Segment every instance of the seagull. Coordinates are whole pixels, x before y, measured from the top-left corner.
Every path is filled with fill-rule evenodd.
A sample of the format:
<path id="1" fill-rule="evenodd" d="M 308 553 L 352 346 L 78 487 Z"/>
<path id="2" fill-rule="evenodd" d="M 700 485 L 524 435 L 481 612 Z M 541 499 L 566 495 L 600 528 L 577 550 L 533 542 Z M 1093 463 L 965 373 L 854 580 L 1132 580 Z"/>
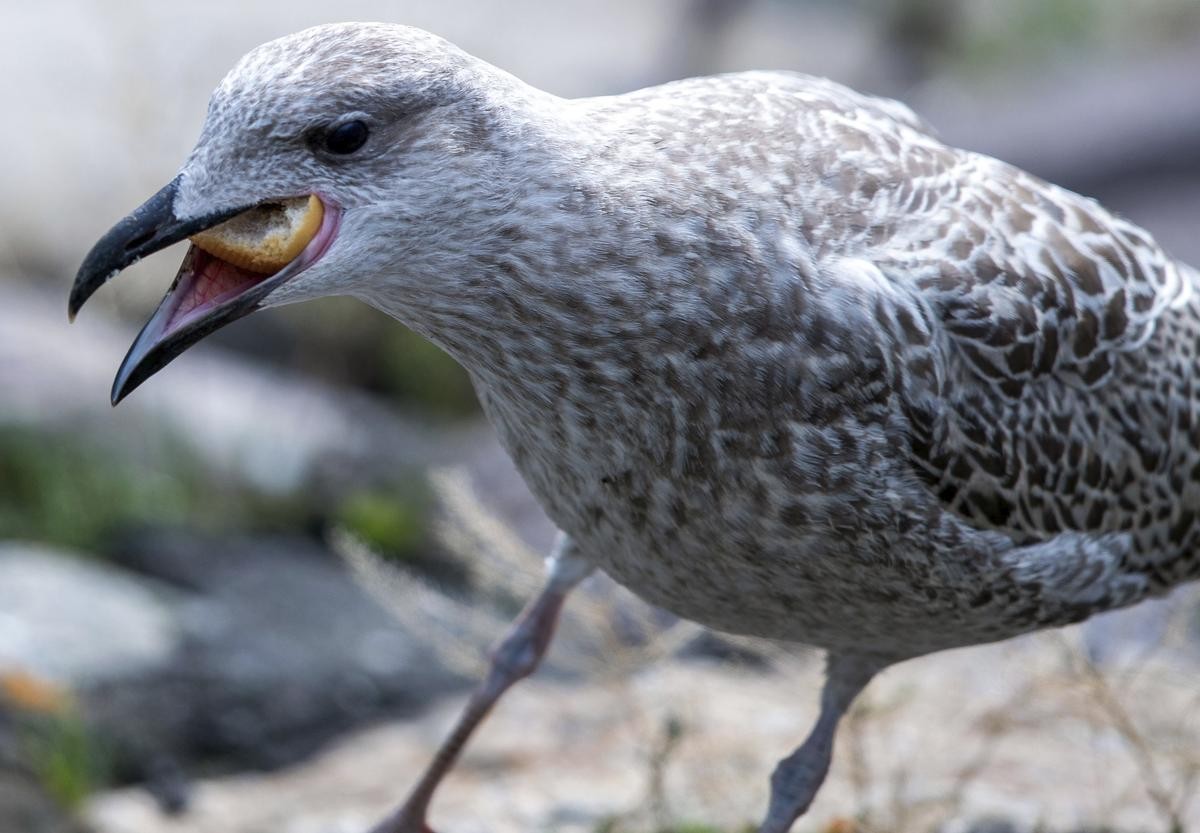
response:
<path id="1" fill-rule="evenodd" d="M 333 295 L 353 296 L 391 315 L 448 352 L 469 372 L 485 413 L 528 486 L 561 532 L 548 558 L 546 583 L 493 651 L 490 669 L 426 773 L 375 833 L 429 833 L 430 800 L 473 732 L 505 690 L 538 666 L 570 590 L 598 569 L 651 603 L 720 631 L 804 643 L 828 652 L 816 726 L 775 769 L 761 833 L 785 833 L 808 808 L 828 772 L 838 720 L 876 673 L 905 659 L 1080 621 L 1200 577 L 1197 514 L 1200 510 L 1200 273 L 1168 256 L 1145 231 L 1088 200 L 995 159 L 944 145 L 907 106 L 799 73 L 749 72 L 685 80 L 614 96 L 566 100 L 536 89 L 427 32 L 398 25 L 348 23 L 312 28 L 254 48 L 217 86 L 197 143 L 171 182 L 107 233 L 84 259 L 69 298 L 71 316 L 109 277 L 171 243 L 195 238 L 172 286 L 121 364 L 111 393 L 114 404 L 204 335 L 257 309 Z M 257 259 L 256 223 L 302 204 L 316 209 L 287 243 L 285 262 Z M 210 243 L 232 228 L 250 242 L 248 260 Z"/>

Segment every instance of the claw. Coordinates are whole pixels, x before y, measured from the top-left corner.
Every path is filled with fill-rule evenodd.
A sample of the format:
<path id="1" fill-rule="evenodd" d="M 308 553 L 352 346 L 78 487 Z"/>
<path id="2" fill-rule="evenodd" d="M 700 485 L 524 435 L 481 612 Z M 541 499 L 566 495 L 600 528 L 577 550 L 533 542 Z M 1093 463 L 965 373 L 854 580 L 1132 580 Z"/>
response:
<path id="1" fill-rule="evenodd" d="M 371 829 L 370 833 L 436 833 L 427 824 L 423 810 L 411 806 L 411 800 L 392 815 Z"/>

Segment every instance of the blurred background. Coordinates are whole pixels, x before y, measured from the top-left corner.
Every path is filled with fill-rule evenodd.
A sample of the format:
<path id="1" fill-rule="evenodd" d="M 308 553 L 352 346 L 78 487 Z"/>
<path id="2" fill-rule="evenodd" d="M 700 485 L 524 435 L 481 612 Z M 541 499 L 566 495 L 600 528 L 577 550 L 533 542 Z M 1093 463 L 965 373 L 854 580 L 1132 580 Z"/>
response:
<path id="1" fill-rule="evenodd" d="M 171 178 L 198 133 L 209 92 L 238 57 L 258 43 L 322 21 L 374 18 L 425 27 L 538 86 L 565 96 L 614 93 L 693 74 L 756 68 L 793 68 L 908 101 L 952 143 L 993 154 L 1103 201 L 1146 227 L 1179 258 L 1200 264 L 1200 4 L 1193 0 L 605 0 L 390 0 L 189 3 L 0 0 L 0 109 L 4 114 L 0 215 L 0 832 L 357 833 L 401 795 L 423 766 L 480 668 L 480 655 L 532 590 L 552 531 L 481 422 L 467 378 L 438 351 L 365 306 L 336 299 L 252 316 L 193 349 L 113 411 L 107 391 L 123 353 L 176 270 L 181 249 L 150 258 L 100 292 L 71 328 L 65 320 L 66 292 L 80 259 L 99 234 Z M 799 829 L 829 831 L 1200 830 L 1199 602 L 1194 587 L 1166 599 L 1056 633 L 918 660 L 890 671 L 865 696 L 845 726 L 830 782 Z M 769 769 L 810 727 L 821 666 L 809 653 L 725 638 L 673 620 L 598 577 L 572 605 L 546 671 L 507 700 L 442 793 L 433 820 L 451 831 L 721 832 L 743 830 L 764 807 Z"/>

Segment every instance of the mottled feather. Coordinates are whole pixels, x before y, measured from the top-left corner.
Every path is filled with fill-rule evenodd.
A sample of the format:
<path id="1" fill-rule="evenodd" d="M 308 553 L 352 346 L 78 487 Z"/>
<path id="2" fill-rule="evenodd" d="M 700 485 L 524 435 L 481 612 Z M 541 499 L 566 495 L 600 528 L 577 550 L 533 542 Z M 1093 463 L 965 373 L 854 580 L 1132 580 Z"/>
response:
<path id="1" fill-rule="evenodd" d="M 1082 619 L 1198 576 L 1196 517 L 1200 504 L 1200 396 L 1194 383 L 1200 332 L 1195 272 L 1175 262 L 1142 230 L 1087 200 L 988 157 L 945 146 L 907 107 L 800 74 L 760 72 L 687 80 L 616 96 L 568 101 L 540 92 L 423 32 L 390 26 L 350 25 L 309 30 L 252 52 L 217 90 L 201 141 L 182 174 L 177 211 L 207 205 L 212 188 L 285 187 L 296 176 L 319 182 L 347 206 L 341 240 L 322 264 L 272 294 L 277 303 L 337 292 L 359 296 L 436 341 L 467 368 L 504 445 L 546 511 L 587 558 L 650 601 L 711 626 L 891 660 Z M 345 110 L 364 114 L 382 137 L 352 162 L 320 159 L 306 136 Z"/>

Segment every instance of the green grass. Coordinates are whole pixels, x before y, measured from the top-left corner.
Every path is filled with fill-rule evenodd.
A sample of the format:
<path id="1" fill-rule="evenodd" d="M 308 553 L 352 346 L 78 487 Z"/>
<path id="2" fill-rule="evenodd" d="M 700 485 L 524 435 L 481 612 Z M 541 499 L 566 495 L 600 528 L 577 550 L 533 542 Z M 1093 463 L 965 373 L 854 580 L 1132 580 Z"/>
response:
<path id="1" fill-rule="evenodd" d="M 399 491 L 366 491 L 353 494 L 346 498 L 336 510 L 334 520 L 349 530 L 380 555 L 393 560 L 405 562 L 419 557 L 428 547 L 428 494 L 418 487 L 407 493 Z"/>
<path id="2" fill-rule="evenodd" d="M 1014 0 L 996 26 L 969 34 L 956 48 L 956 56 L 964 67 L 974 71 L 989 71 L 1015 64 L 1040 63 L 1064 50 L 1080 49 L 1092 45 L 1099 39 L 1102 16 L 1100 7 L 1091 0 Z"/>
<path id="3" fill-rule="evenodd" d="M 188 525 L 211 531 L 239 529 L 296 529 L 311 512 L 302 495 L 279 497 L 266 495 L 224 481 L 182 448 L 165 442 L 155 455 L 124 454 L 95 447 L 84 441 L 35 429 L 0 427 L 0 538 L 33 540 L 85 550 L 95 550 L 118 528 L 142 525 Z"/>
<path id="4" fill-rule="evenodd" d="M 95 543 L 116 522 L 181 521 L 197 488 L 193 478 L 128 461 L 72 441 L 34 430 L 7 428 L 0 431 L 0 538 L 24 538 L 83 548 Z"/>
<path id="5" fill-rule="evenodd" d="M 108 783 L 108 766 L 107 757 L 83 720 L 72 712 L 27 722 L 22 731 L 22 758 L 51 798 L 67 811 L 77 810 L 90 795 Z"/>
<path id="6" fill-rule="evenodd" d="M 954 69 L 976 75 L 1008 72 L 1013 68 L 1029 68 L 1075 56 L 1112 50 L 1130 50 L 1145 51 L 1177 41 L 1184 42 L 1200 28 L 1200 6 L 1192 0 L 1166 0 L 1140 5 L 1113 0 L 1011 0 L 997 7 L 1004 11 L 984 17 L 986 24 L 960 26 L 941 57 L 949 59 Z"/>
<path id="7" fill-rule="evenodd" d="M 469 584 L 469 571 L 437 545 L 431 522 L 434 511 L 434 497 L 424 476 L 415 475 L 400 483 L 352 493 L 342 500 L 328 519 L 333 525 L 344 529 L 360 540 L 379 556 L 447 587 L 461 589 Z"/>
<path id="8" fill-rule="evenodd" d="M 313 305 L 298 305 L 279 316 L 281 331 L 273 342 L 273 348 L 284 352 L 274 358 L 340 386 L 358 387 L 379 395 L 408 410 L 440 421 L 475 416 L 479 411 L 472 386 L 465 371 L 442 350 L 385 315 L 355 300 L 343 298 L 330 298 Z"/>
<path id="9" fill-rule="evenodd" d="M 380 386 L 383 392 L 394 398 L 416 404 L 432 415 L 440 417 L 463 417 L 477 414 L 478 406 L 473 389 L 465 371 L 441 349 L 401 325 L 388 321 L 389 329 L 382 340 L 380 358 Z"/>
<path id="10" fill-rule="evenodd" d="M 0 540 L 30 540 L 77 550 L 103 558 L 124 531 L 145 527 L 183 527 L 210 534 L 304 532 L 319 537 L 331 526 L 346 528 L 380 555 L 450 587 L 464 587 L 469 578 L 464 567 L 450 558 L 436 545 L 430 521 L 435 501 L 422 472 L 398 472 L 396 482 L 340 495 L 301 485 L 290 495 L 267 494 L 220 476 L 183 448 L 164 441 L 159 448 L 141 449 L 139 454 L 121 454 L 63 436 L 32 429 L 0 428 Z"/>

